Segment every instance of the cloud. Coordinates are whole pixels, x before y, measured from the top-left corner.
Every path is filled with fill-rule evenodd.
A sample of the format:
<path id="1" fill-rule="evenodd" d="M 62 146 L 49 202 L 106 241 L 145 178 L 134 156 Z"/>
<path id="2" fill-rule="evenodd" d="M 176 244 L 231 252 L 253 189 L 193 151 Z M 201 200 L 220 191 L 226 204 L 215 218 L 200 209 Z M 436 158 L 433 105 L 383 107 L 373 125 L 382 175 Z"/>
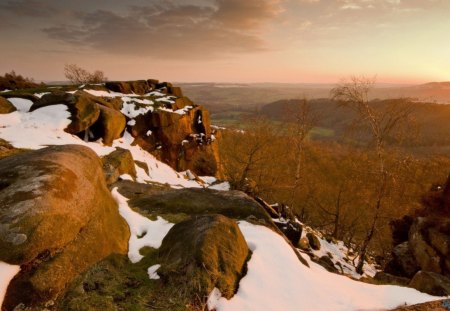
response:
<path id="1" fill-rule="evenodd" d="M 51 38 L 70 45 L 80 45 L 115 54 L 126 54 L 159 58 L 194 59 L 203 59 L 239 53 L 263 51 L 267 48 L 262 36 L 262 31 L 281 11 L 280 1 L 276 0 L 217 0 L 209 5 L 189 4 L 178 4 L 168 1 L 145 6 L 132 6 L 125 12 L 119 13 L 107 10 L 98 10 L 80 15 L 77 20 L 69 24 L 60 24 L 56 26 L 45 27 L 43 31 Z"/>
<path id="2" fill-rule="evenodd" d="M 28 0 L 9 0 L 4 3 L 0 3 L 0 9 L 11 13 L 18 16 L 33 17 L 45 17 L 52 16 L 57 10 L 53 6 L 48 3 L 44 1 Z"/>

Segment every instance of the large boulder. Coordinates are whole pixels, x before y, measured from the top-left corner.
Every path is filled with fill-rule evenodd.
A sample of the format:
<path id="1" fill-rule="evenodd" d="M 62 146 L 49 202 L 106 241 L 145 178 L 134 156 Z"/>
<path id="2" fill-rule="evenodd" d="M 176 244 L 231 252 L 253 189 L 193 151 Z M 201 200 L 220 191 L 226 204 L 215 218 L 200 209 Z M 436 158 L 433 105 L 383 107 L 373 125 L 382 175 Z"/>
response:
<path id="1" fill-rule="evenodd" d="M 127 149 L 116 147 L 116 150 L 107 155 L 102 158 L 103 166 L 103 170 L 105 175 L 106 183 L 109 185 L 114 183 L 118 180 L 121 175 L 126 174 L 130 175 L 135 181 L 136 177 L 136 172 L 135 163 L 132 156 L 131 152 Z"/>
<path id="2" fill-rule="evenodd" d="M 31 106 L 30 111 L 33 111 L 40 108 L 48 106 L 61 104 L 67 106 L 69 111 L 71 114 L 71 122 L 65 130 L 67 132 L 71 134 L 79 134 L 87 130 L 96 122 L 100 115 L 100 109 L 98 104 L 93 99 L 93 97 L 83 92 L 78 92 L 74 94 L 62 92 L 54 92 L 56 93 L 46 94 Z"/>
<path id="3" fill-rule="evenodd" d="M 245 272 L 245 265 L 250 253 L 246 242 L 240 230 L 235 221 L 221 215 L 207 215 L 194 217 L 189 220 L 176 224 L 165 237 L 159 250 L 161 266 L 158 272 L 163 282 L 171 285 L 177 293 L 182 293 L 188 297 L 198 297 L 198 304 L 204 303 L 210 292 L 215 288 L 219 289 L 223 297 L 231 298 L 237 290 L 239 281 Z"/>
<path id="4" fill-rule="evenodd" d="M 21 271 L 10 283 L 3 306 L 7 310 L 12 310 L 18 304 L 41 306 L 47 301 L 52 300 L 63 292 L 66 285 L 77 275 L 95 263 L 112 253 L 126 253 L 129 235 L 128 226 L 119 214 L 117 205 L 106 186 L 99 157 L 89 148 L 77 145 L 62 145 L 18 154 L 0 160 L 0 250 L 0 260 L 12 264 L 21 265 Z"/>
<path id="5" fill-rule="evenodd" d="M 416 274 L 409 283 L 409 286 L 423 292 L 427 293 L 431 295 L 440 296 L 446 296 L 450 295 L 450 279 L 439 274 L 431 272 L 425 271 L 420 271 L 416 273 Z"/>
<path id="6" fill-rule="evenodd" d="M 206 189 L 191 188 L 173 189 L 172 188 L 138 184 L 127 181 L 122 181 L 116 184 L 120 193 L 130 199 L 128 202 L 130 206 L 143 212 L 154 216 L 161 215 L 189 215 L 220 214 L 231 218 L 245 220 L 252 220 L 272 228 L 276 228 L 271 218 L 263 208 L 253 199 L 244 193 L 239 191 L 221 191 Z"/>
<path id="7" fill-rule="evenodd" d="M 13 112 L 17 110 L 15 106 L 6 99 L 5 98 L 0 96 L 0 114 L 7 114 Z"/>
<path id="8" fill-rule="evenodd" d="M 100 110 L 100 114 L 98 119 L 96 123 L 92 126 L 91 130 L 94 136 L 102 138 L 104 144 L 109 146 L 112 145 L 113 140 L 117 139 L 121 137 L 125 129 L 126 123 L 126 119 L 124 115 L 120 112 L 111 108 L 105 107 L 107 106 L 97 105 Z"/>

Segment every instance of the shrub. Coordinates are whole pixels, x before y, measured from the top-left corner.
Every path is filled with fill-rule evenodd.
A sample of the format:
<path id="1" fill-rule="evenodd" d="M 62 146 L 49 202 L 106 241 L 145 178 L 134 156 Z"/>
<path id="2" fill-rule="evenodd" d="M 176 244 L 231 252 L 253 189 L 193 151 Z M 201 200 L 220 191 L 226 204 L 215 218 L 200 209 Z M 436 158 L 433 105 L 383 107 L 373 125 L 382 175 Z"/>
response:
<path id="1" fill-rule="evenodd" d="M 0 76 L 0 90 L 7 90 L 5 89 L 11 90 L 24 89 L 31 88 L 35 88 L 39 86 L 39 84 L 36 84 L 33 79 L 24 77 L 21 75 L 16 74 L 14 70 L 9 73 L 5 73 L 5 75 L 4 76 Z M 43 84 L 42 82 L 41 85 Z"/>
<path id="2" fill-rule="evenodd" d="M 64 73 L 66 78 L 73 84 L 101 83 L 108 80 L 107 79 L 102 71 L 97 70 L 91 73 L 75 64 L 66 64 L 64 68 Z"/>

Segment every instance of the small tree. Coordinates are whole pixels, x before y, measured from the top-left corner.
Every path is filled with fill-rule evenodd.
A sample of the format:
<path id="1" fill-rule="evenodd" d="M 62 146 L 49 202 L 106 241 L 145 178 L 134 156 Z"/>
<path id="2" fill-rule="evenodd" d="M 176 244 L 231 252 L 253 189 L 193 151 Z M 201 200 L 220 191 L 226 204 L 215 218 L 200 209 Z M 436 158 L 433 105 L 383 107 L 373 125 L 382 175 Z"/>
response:
<path id="1" fill-rule="evenodd" d="M 369 245 L 373 238 L 380 218 L 383 207 L 389 203 L 392 190 L 396 182 L 396 166 L 394 162 L 400 163 L 392 159 L 393 153 L 388 151 L 388 142 L 392 143 L 399 140 L 411 118 L 412 111 L 412 106 L 406 101 L 398 102 L 382 107 L 376 107 L 369 101 L 369 94 L 376 80 L 363 77 L 352 77 L 349 82 L 344 82 L 336 87 L 331 92 L 333 99 L 338 101 L 341 106 L 351 109 L 356 113 L 356 120 L 369 133 L 376 157 L 374 161 L 368 161 L 368 166 L 367 175 L 373 182 L 373 194 L 365 204 L 372 207 L 374 212 L 368 228 L 366 236 L 361 245 L 359 253 L 359 261 L 355 270 L 362 275 L 364 262 Z M 391 165 L 387 165 L 388 159 Z"/>
<path id="2" fill-rule="evenodd" d="M 311 106 L 306 98 L 298 101 L 294 101 L 294 105 L 288 106 L 285 112 L 288 125 L 288 135 L 294 154 L 294 162 L 295 168 L 294 179 L 291 190 L 289 205 L 294 209 L 294 202 L 301 183 L 303 166 L 304 164 L 304 151 L 306 142 L 311 131 L 317 123 L 318 119 L 317 115 L 312 112 Z"/>
<path id="3" fill-rule="evenodd" d="M 64 73 L 66 78 L 73 84 L 101 83 L 108 80 L 107 79 L 102 71 L 97 70 L 91 73 L 75 64 L 66 64 L 64 68 Z"/>

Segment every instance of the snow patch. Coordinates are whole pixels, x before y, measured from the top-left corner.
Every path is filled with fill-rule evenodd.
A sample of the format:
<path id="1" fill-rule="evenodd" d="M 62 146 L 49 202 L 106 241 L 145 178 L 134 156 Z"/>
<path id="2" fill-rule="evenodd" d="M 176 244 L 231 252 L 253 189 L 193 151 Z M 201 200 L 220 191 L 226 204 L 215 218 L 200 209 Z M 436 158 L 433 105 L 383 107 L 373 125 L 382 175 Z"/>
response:
<path id="1" fill-rule="evenodd" d="M 33 104 L 34 103 L 30 100 L 21 98 L 9 98 L 8 101 L 9 101 L 16 107 L 17 111 L 24 112 L 28 112 Z"/>
<path id="2" fill-rule="evenodd" d="M 121 176 L 120 174 L 120 179 L 125 180 L 134 181 L 134 179 L 128 174 L 122 174 Z"/>
<path id="3" fill-rule="evenodd" d="M 158 216 L 156 221 L 153 221 L 132 210 L 127 203 L 128 199 L 122 196 L 118 191 L 116 186 L 112 191 L 112 195 L 118 204 L 119 206 L 119 214 L 125 219 L 129 226 L 131 235 L 130 235 L 128 255 L 129 259 L 133 263 L 139 262 L 143 257 L 139 252 L 141 248 L 145 247 L 160 248 L 163 239 L 174 224 L 170 223 Z"/>
<path id="4" fill-rule="evenodd" d="M 215 184 L 214 185 L 207 187 L 210 189 L 222 191 L 228 191 L 230 190 L 230 186 L 229 182 L 221 182 L 223 183 Z"/>
<path id="5" fill-rule="evenodd" d="M 16 265 L 11 265 L 7 263 L 3 262 L 0 261 L 0 307 L 2 306 L 4 298 L 6 294 L 7 289 L 10 282 L 14 277 L 20 270 L 20 266 Z"/>
<path id="6" fill-rule="evenodd" d="M 34 93 L 34 97 L 35 96 L 38 98 L 40 98 L 45 95 L 50 94 L 50 92 L 44 92 L 42 93 Z"/>
<path id="7" fill-rule="evenodd" d="M 160 279 L 160 276 L 159 276 L 156 271 L 162 266 L 159 264 L 157 264 L 150 267 L 149 267 L 147 271 L 150 279 L 154 279 L 155 280 Z"/>
<path id="8" fill-rule="evenodd" d="M 238 291 L 231 301 L 220 297 L 214 306 L 218 311 L 229 310 L 244 310 L 248 311 L 275 310 L 291 311 L 304 310 L 328 311 L 367 310 L 378 310 L 391 309 L 401 305 L 422 303 L 428 301 L 442 299 L 442 297 L 436 297 L 425 294 L 413 289 L 399 286 L 378 286 L 355 281 L 347 277 L 327 272 L 318 265 L 310 261 L 311 269 L 301 264 L 293 250 L 282 237 L 265 227 L 251 224 L 241 220 L 239 226 L 247 242 L 253 252 L 249 262 L 247 275 L 240 282 Z"/>

